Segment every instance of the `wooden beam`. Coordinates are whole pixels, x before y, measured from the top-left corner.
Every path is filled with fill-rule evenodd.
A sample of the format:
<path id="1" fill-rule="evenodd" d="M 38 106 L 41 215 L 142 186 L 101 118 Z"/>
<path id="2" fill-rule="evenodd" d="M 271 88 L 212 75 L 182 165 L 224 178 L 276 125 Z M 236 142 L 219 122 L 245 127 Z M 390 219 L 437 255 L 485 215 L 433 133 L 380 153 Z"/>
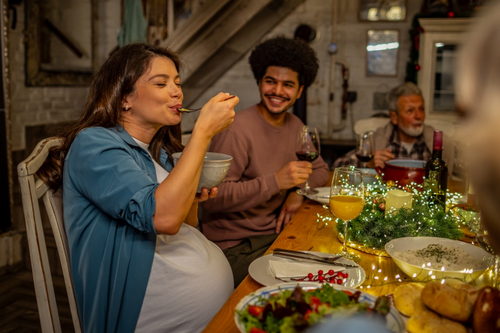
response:
<path id="1" fill-rule="evenodd" d="M 184 24 L 173 31 L 169 30 L 168 38 L 161 44 L 170 48 L 175 51 L 180 53 L 188 43 L 191 40 L 199 33 L 201 29 L 221 11 L 231 0 L 214 0 L 208 1 L 203 5 L 203 8 L 195 12 Z"/>
<path id="2" fill-rule="evenodd" d="M 191 67 L 191 62 L 186 58 L 187 64 L 191 69 L 190 76 L 183 82 L 184 104 L 189 107 L 201 94 L 240 59 L 262 38 L 274 27 L 278 24 L 293 10 L 305 0 L 273 0 L 247 20 L 226 42 L 208 56 L 205 60 L 200 62 L 196 68 Z"/>

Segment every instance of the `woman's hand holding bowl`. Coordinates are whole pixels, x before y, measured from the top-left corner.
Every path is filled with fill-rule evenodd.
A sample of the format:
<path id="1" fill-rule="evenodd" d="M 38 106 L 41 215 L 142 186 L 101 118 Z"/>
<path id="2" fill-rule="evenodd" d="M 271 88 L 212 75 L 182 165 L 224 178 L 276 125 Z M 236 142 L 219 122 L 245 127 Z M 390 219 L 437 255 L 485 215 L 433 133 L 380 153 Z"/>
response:
<path id="1" fill-rule="evenodd" d="M 218 191 L 217 187 L 212 187 L 210 190 L 206 188 L 202 188 L 201 193 L 197 193 L 195 197 L 194 202 L 195 203 L 203 202 L 209 199 L 217 197 L 216 196 Z"/>

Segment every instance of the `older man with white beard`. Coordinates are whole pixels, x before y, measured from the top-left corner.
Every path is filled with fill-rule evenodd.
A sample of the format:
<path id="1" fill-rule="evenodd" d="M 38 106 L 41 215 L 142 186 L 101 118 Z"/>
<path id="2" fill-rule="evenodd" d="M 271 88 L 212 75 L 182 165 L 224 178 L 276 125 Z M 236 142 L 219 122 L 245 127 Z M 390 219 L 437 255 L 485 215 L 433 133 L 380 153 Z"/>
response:
<path id="1" fill-rule="evenodd" d="M 377 129 L 374 134 L 374 158 L 366 165 L 369 167 L 384 167 L 386 161 L 397 158 L 407 158 L 417 160 L 423 160 L 427 161 L 431 156 L 432 152 L 433 136 L 434 128 L 424 124 L 425 116 L 425 111 L 424 102 L 421 91 L 414 83 L 408 82 L 394 88 L 389 92 L 387 97 L 390 117 L 390 122 L 385 126 Z M 454 147 L 451 139 L 445 137 L 443 141 L 443 159 L 447 165 L 450 174 L 452 173 L 454 161 Z M 335 161 L 334 167 L 351 165 L 360 166 L 360 163 L 353 150 Z"/>

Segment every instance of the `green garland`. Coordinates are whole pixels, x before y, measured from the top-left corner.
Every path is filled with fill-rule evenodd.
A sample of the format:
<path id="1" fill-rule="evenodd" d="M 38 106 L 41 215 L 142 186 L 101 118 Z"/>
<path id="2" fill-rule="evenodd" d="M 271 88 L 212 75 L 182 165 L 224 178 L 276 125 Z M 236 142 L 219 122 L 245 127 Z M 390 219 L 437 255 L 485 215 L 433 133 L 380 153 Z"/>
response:
<path id="1" fill-rule="evenodd" d="M 384 210 L 380 208 L 381 203 L 385 200 L 385 191 L 374 191 L 368 194 L 365 199 L 367 203 L 359 217 L 350 221 L 348 225 L 348 240 L 364 245 L 366 247 L 376 249 L 383 249 L 386 243 L 393 239 L 404 237 L 411 237 L 422 236 L 446 238 L 455 240 L 463 237 L 463 233 L 459 230 L 459 226 L 463 222 L 462 218 L 456 215 L 451 211 L 445 212 L 434 207 L 430 202 L 428 195 L 415 189 L 413 192 L 412 209 L 400 209 L 395 213 L 386 216 Z M 342 236 L 344 231 L 344 221 L 337 219 L 336 229 Z M 456 198 L 456 194 L 448 193 L 448 202 L 453 202 Z"/>

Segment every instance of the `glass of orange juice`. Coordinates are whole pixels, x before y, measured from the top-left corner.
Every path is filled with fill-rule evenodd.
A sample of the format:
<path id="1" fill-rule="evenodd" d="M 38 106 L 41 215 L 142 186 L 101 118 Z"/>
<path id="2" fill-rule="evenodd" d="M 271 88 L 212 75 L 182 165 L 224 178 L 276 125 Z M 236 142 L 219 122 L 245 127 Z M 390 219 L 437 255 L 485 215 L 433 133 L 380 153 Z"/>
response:
<path id="1" fill-rule="evenodd" d="M 348 222 L 351 220 L 359 216 L 363 209 L 364 205 L 364 185 L 362 175 L 362 171 L 353 167 L 341 167 L 336 169 L 335 168 L 331 186 L 329 204 L 330 202 L 330 211 L 338 218 L 344 221 L 345 229 L 344 228 L 343 247 L 340 255 L 348 259 L 358 262 L 360 261 L 360 256 L 347 252 Z"/>

